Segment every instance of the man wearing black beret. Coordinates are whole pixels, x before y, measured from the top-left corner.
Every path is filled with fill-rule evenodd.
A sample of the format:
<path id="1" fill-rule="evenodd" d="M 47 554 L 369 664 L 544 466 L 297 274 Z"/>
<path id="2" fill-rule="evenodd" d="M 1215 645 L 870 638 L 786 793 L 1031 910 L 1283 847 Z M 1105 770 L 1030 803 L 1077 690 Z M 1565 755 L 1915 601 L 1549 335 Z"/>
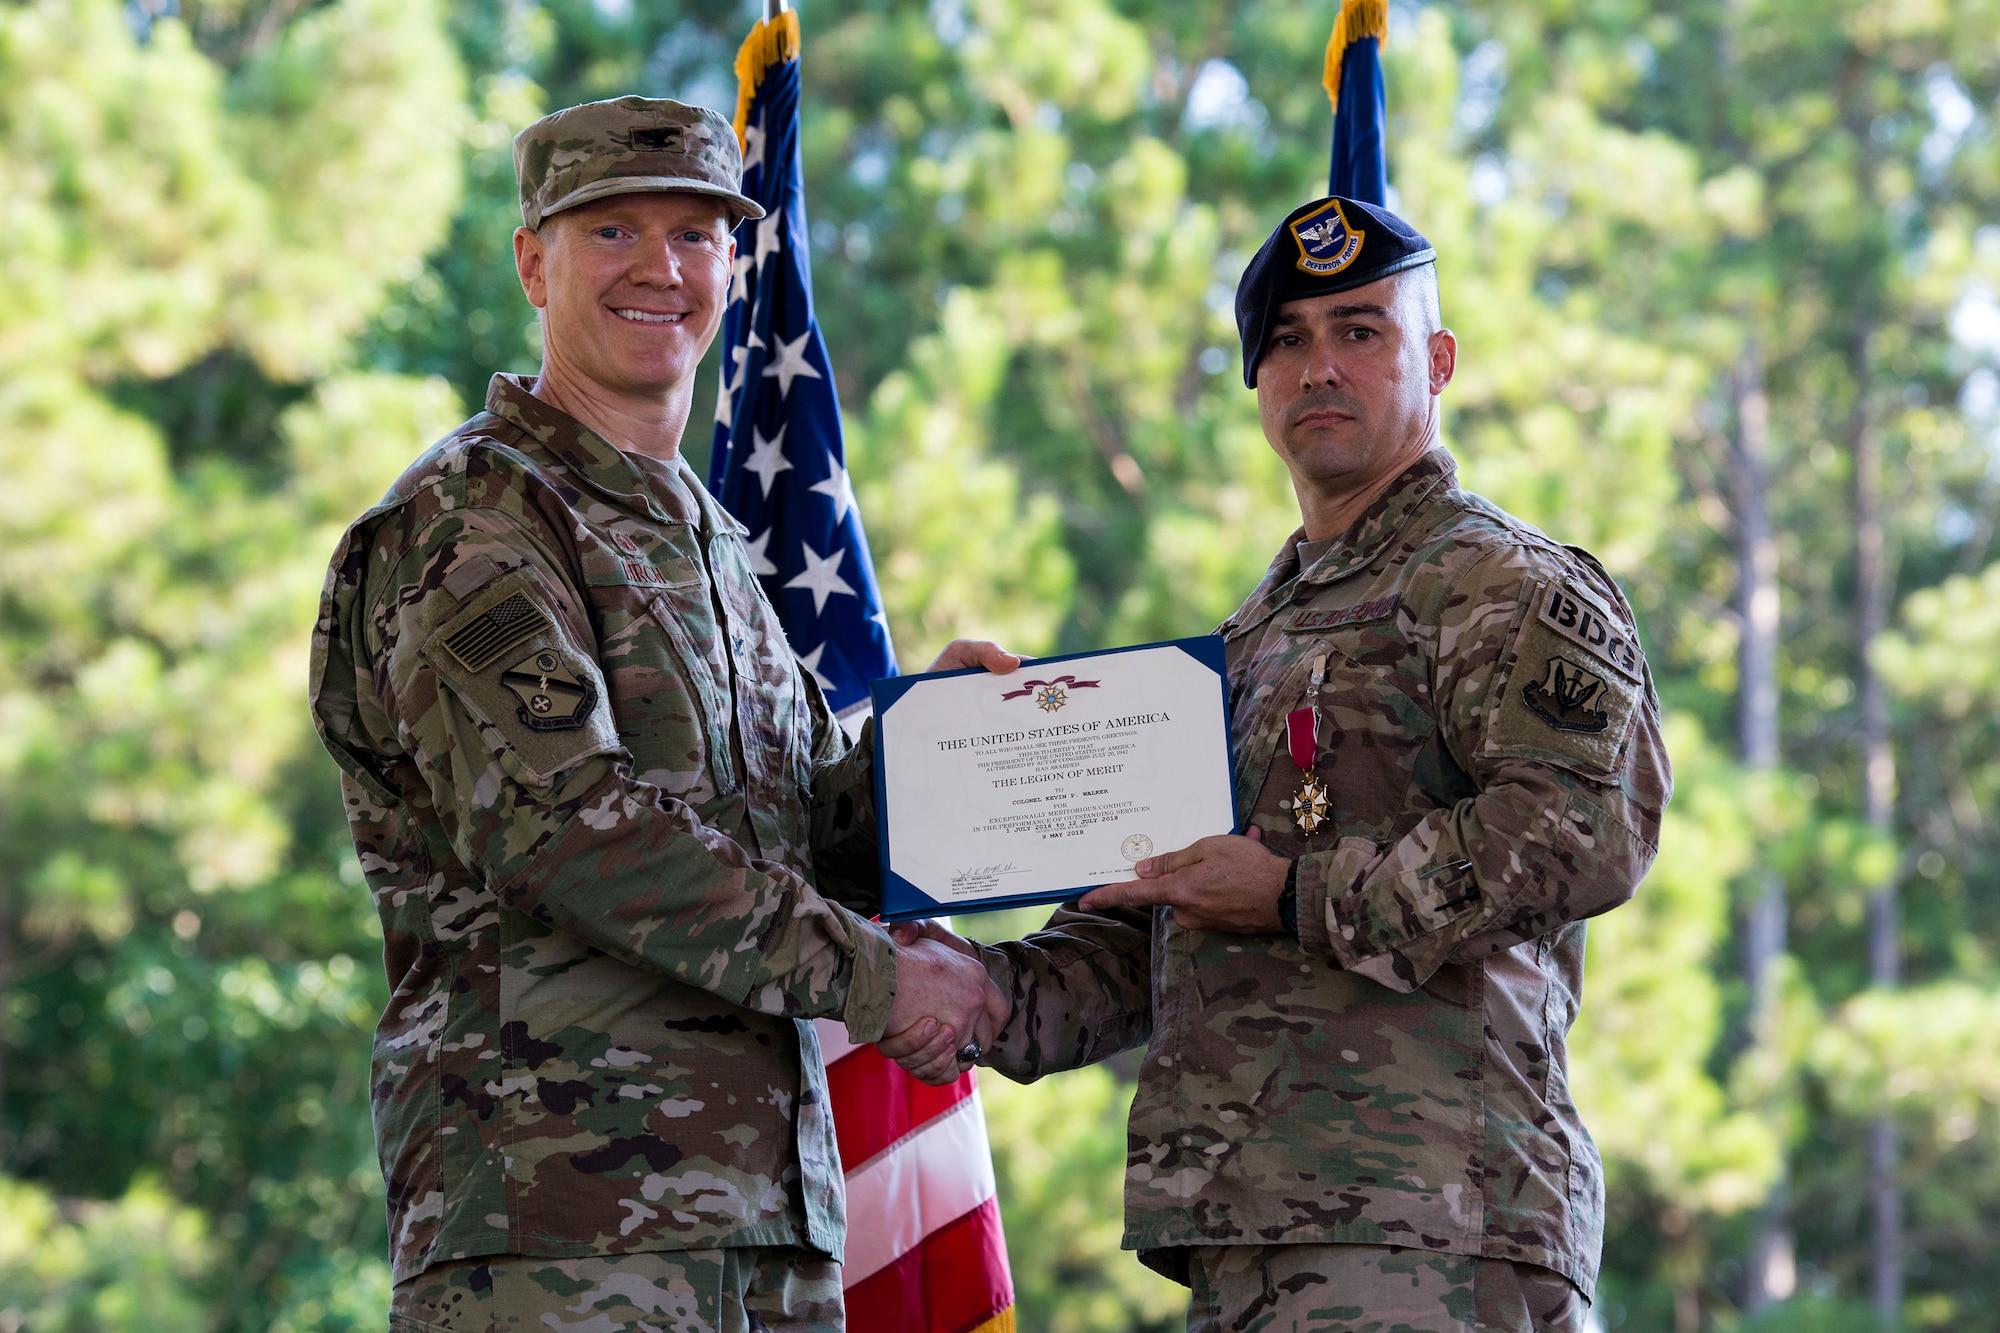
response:
<path id="1" fill-rule="evenodd" d="M 1097 889 L 1026 939 L 977 950 L 1014 1009 L 984 1062 L 1023 1081 L 1147 1045 L 1130 1121 L 1125 1245 L 1191 1287 L 1190 1333 L 1260 1330 L 1581 1330 L 1598 1272 L 1605 1210 L 1600 1159 L 1568 1093 L 1564 1042 L 1581 997 L 1586 918 L 1629 899 L 1653 857 L 1671 782 L 1653 687 L 1625 599 L 1599 564 L 1460 488 L 1440 434 L 1440 396 L 1454 376 L 1457 341 L 1440 323 L 1433 249 L 1400 217 L 1352 199 L 1327 197 L 1294 210 L 1243 273 L 1236 304 L 1246 383 L 1256 391 L 1265 434 L 1289 469 L 1303 518 L 1243 607 L 1219 627 L 1228 649 L 1236 791 L 1244 829 L 1138 863 L 1136 881 Z M 943 1044 L 882 1043 L 928 1078 L 957 1072 Z"/>

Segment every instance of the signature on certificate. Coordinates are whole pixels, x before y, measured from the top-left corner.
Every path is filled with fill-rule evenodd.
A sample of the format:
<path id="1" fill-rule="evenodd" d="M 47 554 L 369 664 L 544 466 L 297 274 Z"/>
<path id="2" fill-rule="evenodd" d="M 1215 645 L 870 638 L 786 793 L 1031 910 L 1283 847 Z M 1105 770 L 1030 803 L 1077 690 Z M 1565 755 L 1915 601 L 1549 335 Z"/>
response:
<path id="1" fill-rule="evenodd" d="M 951 881 L 951 889 L 956 894 L 983 892 L 996 886 L 1002 877 L 1024 873 L 1015 863 L 1006 862 L 982 866 L 964 868 L 954 872 Z"/>

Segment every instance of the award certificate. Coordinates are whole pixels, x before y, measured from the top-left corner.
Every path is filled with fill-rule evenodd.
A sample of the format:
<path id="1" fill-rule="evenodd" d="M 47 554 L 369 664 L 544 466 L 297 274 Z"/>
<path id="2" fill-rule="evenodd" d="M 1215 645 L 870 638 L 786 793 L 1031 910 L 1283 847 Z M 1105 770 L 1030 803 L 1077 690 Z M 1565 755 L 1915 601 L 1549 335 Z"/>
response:
<path id="1" fill-rule="evenodd" d="M 885 679 L 873 684 L 876 727 L 875 781 L 883 880 L 883 919 L 900 920 L 1070 899 L 1098 885 L 1132 879 L 1134 862 L 1235 828 L 1223 644 L 1213 636 L 1027 662 L 1007 676 L 972 670 Z"/>

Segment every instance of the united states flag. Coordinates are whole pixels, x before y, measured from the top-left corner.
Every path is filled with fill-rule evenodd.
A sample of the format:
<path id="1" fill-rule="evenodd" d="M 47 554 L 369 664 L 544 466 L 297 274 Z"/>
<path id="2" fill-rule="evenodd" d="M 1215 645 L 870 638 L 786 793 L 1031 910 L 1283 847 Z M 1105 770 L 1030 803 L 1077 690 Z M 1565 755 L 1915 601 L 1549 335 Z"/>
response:
<path id="1" fill-rule="evenodd" d="M 723 331 L 724 366 L 708 487 L 748 527 L 755 568 L 798 656 L 846 722 L 856 723 L 867 707 L 869 681 L 897 672 L 866 540 L 845 468 L 840 415 L 831 369 L 813 309 L 799 139 L 799 27 L 796 12 L 780 12 L 757 25 L 738 52 L 736 128 L 744 154 L 744 191 L 767 209 L 766 218 L 739 226 L 734 276 Z M 972 1073 L 941 1089 L 913 1080 L 873 1047 L 852 1047 L 839 1023 L 820 1022 L 836 1130 L 847 1182 L 849 1231 L 843 1270 L 849 1327 L 871 1333 L 1013 1333 L 1013 1297 L 983 1116 Z"/>

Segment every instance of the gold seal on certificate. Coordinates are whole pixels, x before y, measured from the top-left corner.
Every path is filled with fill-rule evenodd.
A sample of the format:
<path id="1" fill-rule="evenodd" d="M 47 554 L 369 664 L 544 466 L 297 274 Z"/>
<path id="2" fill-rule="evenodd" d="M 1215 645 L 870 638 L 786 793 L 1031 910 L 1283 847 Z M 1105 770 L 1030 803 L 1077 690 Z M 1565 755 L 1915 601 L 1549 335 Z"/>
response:
<path id="1" fill-rule="evenodd" d="M 1209 637 L 1028 662 L 1005 677 L 977 671 L 894 678 L 875 683 L 876 785 L 886 920 L 906 919 L 1072 898 L 1094 886 L 1131 878 L 1135 862 L 1235 828 L 1222 643 Z"/>

